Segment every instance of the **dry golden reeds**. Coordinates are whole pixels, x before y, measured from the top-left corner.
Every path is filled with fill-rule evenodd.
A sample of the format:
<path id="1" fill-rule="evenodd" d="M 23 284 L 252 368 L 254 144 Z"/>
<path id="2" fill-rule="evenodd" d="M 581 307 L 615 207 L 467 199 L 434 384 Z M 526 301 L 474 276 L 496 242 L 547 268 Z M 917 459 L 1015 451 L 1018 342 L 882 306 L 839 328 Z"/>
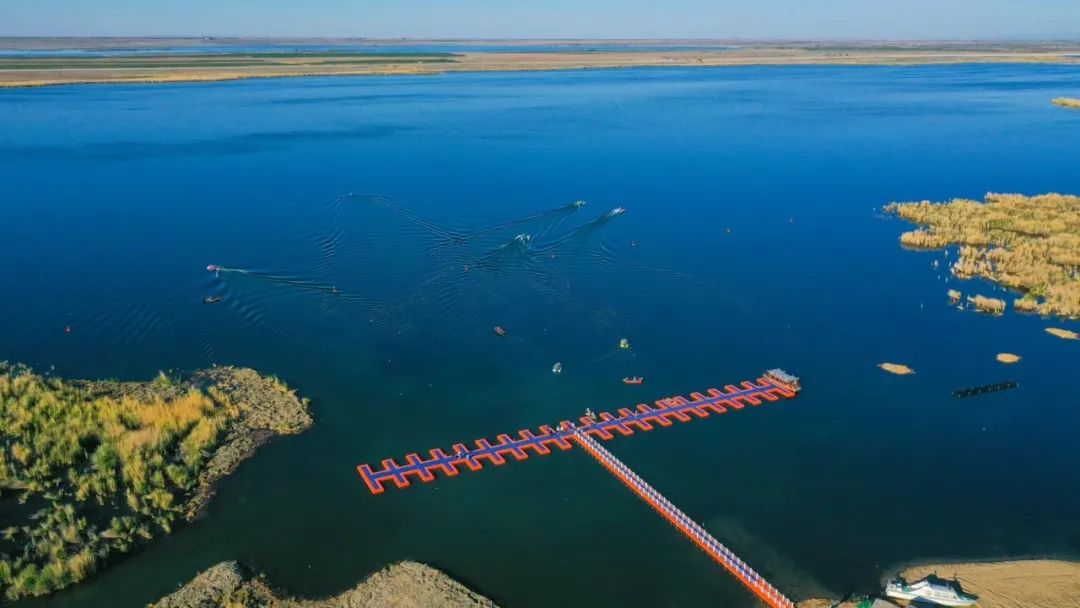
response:
<path id="1" fill-rule="evenodd" d="M 885 210 L 921 226 L 918 230 L 906 232 L 900 238 L 902 245 L 923 248 L 959 247 L 959 256 L 949 269 L 956 277 L 965 278 L 981 277 L 1005 287 L 1023 292 L 1025 296 L 1013 304 L 1019 310 L 1066 317 L 1080 317 L 1080 197 L 1053 193 L 1034 196 L 990 193 L 983 202 L 958 198 L 945 203 L 918 202 L 889 204 Z M 1004 309 L 995 302 L 980 310 L 997 313 Z"/>

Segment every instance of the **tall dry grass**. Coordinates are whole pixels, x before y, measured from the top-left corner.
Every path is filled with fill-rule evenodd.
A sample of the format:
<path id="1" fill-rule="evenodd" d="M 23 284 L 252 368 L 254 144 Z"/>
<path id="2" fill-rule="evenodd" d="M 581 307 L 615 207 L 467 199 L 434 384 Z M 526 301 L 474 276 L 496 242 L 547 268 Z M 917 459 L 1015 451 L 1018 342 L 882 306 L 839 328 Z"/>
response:
<path id="1" fill-rule="evenodd" d="M 1072 318 L 1080 317 L 1080 197 L 1053 193 L 1034 196 L 988 193 L 983 201 L 956 199 L 944 203 L 918 202 L 889 204 L 885 210 L 922 227 L 902 234 L 900 240 L 905 246 L 927 248 L 959 247 L 959 257 L 950 269 L 959 278 L 981 277 L 1024 293 L 1019 309 Z"/>
<path id="2" fill-rule="evenodd" d="M 0 491 L 15 493 L 23 502 L 35 496 L 46 504 L 4 532 L 6 539 L 18 549 L 13 555 L 0 555 L 0 595 L 9 600 L 45 594 L 87 577 L 109 553 L 126 551 L 157 529 L 169 531 L 183 501 L 230 421 L 240 413 L 235 404 L 219 402 L 198 387 L 185 391 L 170 380 L 147 383 L 148 390 L 114 393 L 86 383 L 71 383 L 34 374 L 27 368 L 0 363 Z M 107 531 L 90 524 L 86 514 L 103 511 L 112 514 Z"/>

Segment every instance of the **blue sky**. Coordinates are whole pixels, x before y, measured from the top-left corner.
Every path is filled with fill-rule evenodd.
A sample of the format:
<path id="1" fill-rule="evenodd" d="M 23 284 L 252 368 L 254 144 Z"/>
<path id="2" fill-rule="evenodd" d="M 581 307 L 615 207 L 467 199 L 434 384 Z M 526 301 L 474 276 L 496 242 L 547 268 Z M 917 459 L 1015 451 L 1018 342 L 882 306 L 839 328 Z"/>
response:
<path id="1" fill-rule="evenodd" d="M 0 35 L 86 35 L 130 36 L 141 35 L 448 37 L 705 37 L 782 38 L 801 37 L 933 39 L 1080 37 L 1080 0 L 531 0 L 269 0 L 0 0 Z"/>

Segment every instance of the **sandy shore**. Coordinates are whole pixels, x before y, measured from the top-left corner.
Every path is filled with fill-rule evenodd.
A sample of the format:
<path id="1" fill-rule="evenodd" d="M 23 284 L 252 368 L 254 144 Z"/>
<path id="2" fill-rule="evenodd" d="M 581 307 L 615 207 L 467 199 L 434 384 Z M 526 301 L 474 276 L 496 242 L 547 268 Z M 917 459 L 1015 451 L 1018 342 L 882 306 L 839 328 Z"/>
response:
<path id="1" fill-rule="evenodd" d="M 274 593 L 265 581 L 246 572 L 235 562 L 223 562 L 199 574 L 179 589 L 154 604 L 154 608 L 251 608 L 269 606 L 287 608 L 498 608 L 491 601 L 473 592 L 438 570 L 422 564 L 407 561 L 391 565 L 372 575 L 352 589 L 330 598 L 309 600 L 289 598 Z"/>
<path id="2" fill-rule="evenodd" d="M 1053 560 L 1019 560 L 998 562 L 945 564 L 911 567 L 900 574 L 910 581 L 935 573 L 943 578 L 959 580 L 965 591 L 979 596 L 977 605 L 981 608 L 1075 608 L 1080 605 L 1080 562 Z"/>
<path id="3" fill-rule="evenodd" d="M 897 46 L 833 45 L 802 43 L 782 44 L 778 43 L 722 50 L 557 52 L 473 52 L 457 53 L 442 61 L 400 54 L 373 61 L 370 54 L 329 60 L 325 55 L 298 53 L 231 55 L 164 55 L 151 57 L 61 58 L 7 58 L 0 62 L 0 87 L 23 87 L 83 83 L 150 83 L 216 81 L 255 78 L 343 75 L 436 74 L 452 72 L 575 70 L 638 67 L 796 65 L 908 65 L 974 63 L 1037 63 L 1080 64 L 1080 48 L 1048 48 L 1040 46 L 1002 46 L 913 44 Z M 242 65 L 238 60 L 228 61 L 229 57 L 242 57 Z"/>
<path id="4" fill-rule="evenodd" d="M 977 608 L 1075 608 L 1080 606 L 1080 562 L 1040 559 L 979 563 L 958 563 L 912 566 L 901 571 L 900 575 L 910 582 L 932 574 L 948 580 L 955 579 L 960 581 L 964 591 L 978 596 Z M 857 608 L 859 600 L 850 600 L 842 603 L 837 600 L 809 599 L 797 603 L 798 608 Z"/>

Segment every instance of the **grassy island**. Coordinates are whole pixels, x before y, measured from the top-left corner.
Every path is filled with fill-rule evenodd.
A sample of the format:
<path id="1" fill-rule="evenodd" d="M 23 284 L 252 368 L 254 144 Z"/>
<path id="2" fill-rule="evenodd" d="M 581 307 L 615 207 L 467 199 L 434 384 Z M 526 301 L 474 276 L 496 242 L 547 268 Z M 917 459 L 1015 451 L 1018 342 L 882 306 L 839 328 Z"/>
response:
<path id="1" fill-rule="evenodd" d="M 945 203 L 918 202 L 889 204 L 886 210 L 921 226 L 918 230 L 906 232 L 900 236 L 901 243 L 909 247 L 936 249 L 959 246 L 959 258 L 951 267 L 951 273 L 960 278 L 982 277 L 995 283 L 1022 292 L 1024 296 L 1014 301 L 1014 309 L 1070 318 L 1080 317 L 1080 197 L 1056 194 L 1029 196 L 1014 194 L 987 194 L 984 202 L 957 198 Z M 998 314 L 1004 310 L 1004 301 L 984 299 L 970 302 L 981 310 Z"/>
<path id="2" fill-rule="evenodd" d="M 194 606 L 205 608 L 259 608 L 270 606 L 285 608 L 415 608 L 428 607 L 451 608 L 498 608 L 490 600 L 472 591 L 438 570 L 419 563 L 406 561 L 391 565 L 373 574 L 354 588 L 334 597 L 318 600 L 282 598 L 275 594 L 264 579 L 253 576 L 235 562 L 223 562 L 199 574 L 178 590 L 158 601 L 152 608 L 188 608 Z"/>
<path id="3" fill-rule="evenodd" d="M 1052 100 L 1053 104 L 1063 107 L 1068 108 L 1080 109 L 1080 99 L 1074 98 L 1060 97 Z"/>
<path id="4" fill-rule="evenodd" d="M 312 423 L 305 403 L 277 379 L 264 377 L 249 369 L 215 367 L 181 379 L 161 374 L 152 382 L 79 381 L 43 376 L 21 365 L 0 364 L 0 601 L 47 594 L 88 577 L 108 556 L 123 553 L 157 534 L 169 532 L 178 520 L 192 519 L 212 495 L 214 482 L 230 473 L 270 435 L 300 432 Z"/>

